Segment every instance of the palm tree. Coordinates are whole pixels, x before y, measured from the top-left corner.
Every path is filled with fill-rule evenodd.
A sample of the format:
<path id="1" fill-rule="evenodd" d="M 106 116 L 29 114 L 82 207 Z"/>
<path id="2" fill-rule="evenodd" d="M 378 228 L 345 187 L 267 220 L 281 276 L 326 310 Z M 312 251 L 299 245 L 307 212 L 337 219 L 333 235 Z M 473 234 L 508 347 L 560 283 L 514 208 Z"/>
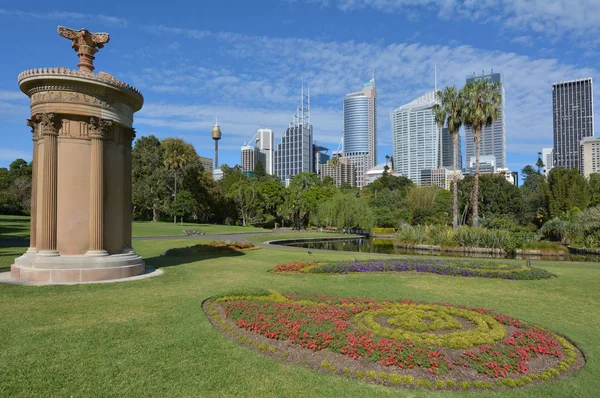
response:
<path id="1" fill-rule="evenodd" d="M 185 143 L 183 140 L 179 139 L 168 138 L 163 141 L 163 145 L 165 146 L 164 159 L 164 163 L 166 168 L 173 171 L 174 177 L 174 200 L 177 200 L 177 173 L 185 168 L 191 158 L 189 144 Z M 174 223 L 176 223 L 176 214 L 174 217 Z"/>
<path id="2" fill-rule="evenodd" d="M 496 83 L 490 84 L 487 80 L 482 79 L 470 82 L 461 90 L 460 94 L 463 102 L 462 113 L 462 122 L 467 126 L 473 128 L 473 135 L 475 146 L 475 152 L 476 160 L 472 200 L 473 216 L 473 228 L 478 228 L 478 199 L 479 177 L 480 144 L 481 132 L 484 126 L 490 126 L 494 120 L 499 119 L 499 108 L 501 105 L 501 98 L 499 93 L 500 87 L 500 83 Z"/>
<path id="3" fill-rule="evenodd" d="M 458 203 L 457 180 L 458 144 L 458 136 L 462 122 L 461 114 L 462 108 L 462 97 L 455 86 L 447 87 L 442 92 L 441 90 L 436 93 L 439 104 L 434 105 L 433 110 L 436 122 L 440 128 L 440 136 L 441 138 L 443 126 L 446 125 L 449 133 L 453 138 L 453 228 L 458 228 Z"/>

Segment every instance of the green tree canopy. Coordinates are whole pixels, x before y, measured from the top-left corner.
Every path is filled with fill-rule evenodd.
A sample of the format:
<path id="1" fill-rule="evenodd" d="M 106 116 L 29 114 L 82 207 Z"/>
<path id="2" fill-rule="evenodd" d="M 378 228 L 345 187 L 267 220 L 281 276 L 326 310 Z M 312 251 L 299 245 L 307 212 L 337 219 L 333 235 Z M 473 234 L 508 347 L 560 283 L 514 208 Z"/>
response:
<path id="1" fill-rule="evenodd" d="M 146 219 L 150 218 L 155 221 L 159 221 L 160 211 L 166 210 L 169 202 L 168 193 L 166 186 L 167 172 L 164 163 L 164 148 L 159 140 L 155 136 L 151 135 L 137 139 L 132 150 L 132 194 L 133 204 L 135 208 L 136 218 Z"/>
<path id="2" fill-rule="evenodd" d="M 544 196 L 550 218 L 565 217 L 576 208 L 580 210 L 587 208 L 590 198 L 588 183 L 585 178 L 581 175 L 577 169 L 568 169 L 560 167 L 556 167 L 551 169 L 548 175 L 547 184 L 544 190 Z"/>

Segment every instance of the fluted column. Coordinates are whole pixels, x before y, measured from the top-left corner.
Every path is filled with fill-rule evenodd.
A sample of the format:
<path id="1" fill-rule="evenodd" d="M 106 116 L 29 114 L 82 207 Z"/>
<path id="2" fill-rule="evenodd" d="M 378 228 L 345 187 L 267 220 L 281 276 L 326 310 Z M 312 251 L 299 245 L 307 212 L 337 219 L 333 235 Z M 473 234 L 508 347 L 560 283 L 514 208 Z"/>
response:
<path id="1" fill-rule="evenodd" d="M 41 228 L 41 242 L 36 242 L 38 254 L 47 256 L 58 255 L 57 246 L 57 173 L 58 169 L 57 148 L 58 124 L 54 113 L 45 113 L 37 116 L 40 132 L 44 142 L 43 149 L 43 164 L 41 169 L 42 184 L 41 201 L 42 213 L 41 220 L 36 220 L 36 224 L 35 228 Z"/>
<path id="2" fill-rule="evenodd" d="M 30 217 L 30 243 L 27 252 L 30 253 L 37 253 L 36 245 L 37 233 L 36 229 L 37 211 L 37 187 L 38 145 L 37 122 L 31 119 L 27 119 L 27 124 L 31 129 L 33 145 L 32 170 L 31 204 L 30 209 L 31 216 Z"/>
<path id="3" fill-rule="evenodd" d="M 132 250 L 132 155 L 131 151 L 132 151 L 131 145 L 135 135 L 135 131 L 132 127 L 129 131 L 125 130 L 124 143 L 124 171 L 125 175 L 124 182 L 124 199 L 125 207 L 124 234 L 125 242 L 123 251 L 128 252 Z"/>
<path id="4" fill-rule="evenodd" d="M 89 249 L 86 255 L 108 255 L 108 253 L 104 248 L 104 174 L 104 141 L 106 137 L 108 128 L 112 125 L 112 121 L 91 117 L 89 125 L 89 135 L 91 139 L 91 167 L 90 190 L 90 215 L 89 219 L 90 233 L 90 238 Z"/>

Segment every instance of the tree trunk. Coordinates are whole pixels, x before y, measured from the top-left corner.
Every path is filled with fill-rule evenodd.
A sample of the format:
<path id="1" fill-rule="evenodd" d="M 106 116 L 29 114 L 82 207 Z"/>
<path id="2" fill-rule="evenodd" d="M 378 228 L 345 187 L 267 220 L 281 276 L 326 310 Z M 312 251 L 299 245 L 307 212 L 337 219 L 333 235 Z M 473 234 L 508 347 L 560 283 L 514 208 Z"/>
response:
<path id="1" fill-rule="evenodd" d="M 481 126 L 476 126 L 474 138 L 475 144 L 476 157 L 475 170 L 473 190 L 472 201 L 473 212 L 473 216 L 472 225 L 474 229 L 478 229 L 478 199 L 479 177 L 479 172 L 480 150 L 480 142 Z"/>
<path id="2" fill-rule="evenodd" d="M 157 222 L 158 220 L 158 211 L 156 207 L 154 205 L 153 208 L 153 222 Z"/>
<path id="3" fill-rule="evenodd" d="M 454 132 L 453 137 L 453 227 L 455 230 L 458 226 L 458 202 L 457 181 L 457 177 L 456 172 L 458 157 L 458 132 Z"/>
<path id="4" fill-rule="evenodd" d="M 177 176 L 176 171 L 174 175 L 175 177 L 174 194 L 174 199 L 176 202 L 177 196 Z M 176 224 L 176 215 L 174 215 L 174 224 Z"/>

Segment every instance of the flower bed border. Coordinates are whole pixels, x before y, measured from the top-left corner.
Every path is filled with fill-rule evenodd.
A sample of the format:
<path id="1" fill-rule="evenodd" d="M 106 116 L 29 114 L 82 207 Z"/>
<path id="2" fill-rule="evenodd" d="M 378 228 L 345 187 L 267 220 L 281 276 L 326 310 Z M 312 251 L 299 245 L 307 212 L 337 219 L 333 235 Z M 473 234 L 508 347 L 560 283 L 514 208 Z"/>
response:
<path id="1" fill-rule="evenodd" d="M 214 306 L 216 300 L 225 301 L 234 297 L 209 297 L 202 302 L 202 308 L 212 325 L 228 338 L 263 355 L 319 371 L 348 377 L 363 381 L 389 386 L 435 390 L 461 391 L 474 390 L 504 390 L 545 384 L 549 381 L 564 378 L 577 372 L 585 363 L 585 355 L 577 346 L 566 337 L 544 328 L 537 328 L 552 335 L 562 347 L 566 355 L 557 365 L 540 373 L 526 375 L 519 377 L 507 377 L 494 381 L 485 381 L 472 378 L 468 380 L 455 380 L 439 376 L 416 376 L 405 371 L 400 374 L 396 372 L 378 371 L 372 369 L 380 367 L 388 368 L 380 364 L 366 363 L 366 360 L 355 360 L 327 350 L 313 351 L 303 348 L 284 340 L 273 340 L 254 332 L 238 328 L 232 320 L 225 317 L 223 310 Z M 258 296 L 233 296 L 237 299 L 256 299 L 261 300 Z M 265 296 L 262 300 L 272 301 L 272 296 Z M 271 291 L 273 295 L 281 295 L 275 291 Z"/>
<path id="2" fill-rule="evenodd" d="M 293 261 L 286 264 L 279 264 L 269 271 L 275 273 L 349 274 L 384 273 L 403 273 L 408 272 L 429 273 L 437 275 L 516 280 L 539 280 L 556 278 L 555 275 L 542 268 L 525 267 L 515 268 L 518 266 L 508 265 L 509 268 L 503 269 L 499 266 L 495 268 L 485 268 L 492 263 L 481 261 L 481 266 L 469 265 L 467 260 L 448 260 L 444 262 L 440 260 L 392 258 L 388 259 L 374 259 L 347 261 L 325 262 L 305 262 Z"/>

